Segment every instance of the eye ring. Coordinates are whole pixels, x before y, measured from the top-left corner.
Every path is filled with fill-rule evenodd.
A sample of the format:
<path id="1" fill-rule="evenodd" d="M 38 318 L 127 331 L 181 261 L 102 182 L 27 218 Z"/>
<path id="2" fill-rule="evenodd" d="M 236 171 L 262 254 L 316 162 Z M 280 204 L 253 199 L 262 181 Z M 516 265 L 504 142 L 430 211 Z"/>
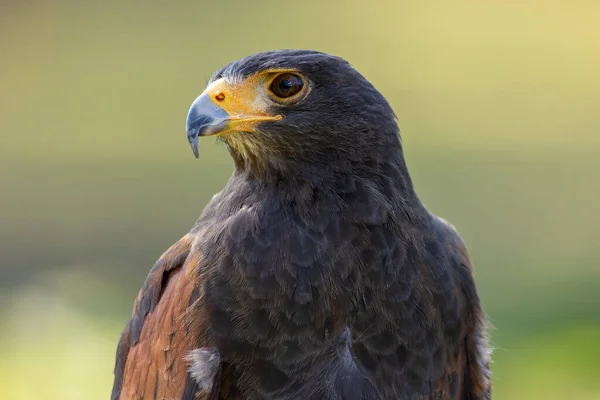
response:
<path id="1" fill-rule="evenodd" d="M 269 86 L 269 90 L 276 98 L 283 99 L 288 99 L 293 97 L 302 92 L 306 85 L 304 79 L 300 76 L 296 74 L 290 72 L 286 72 L 278 75 L 272 80 Z"/>

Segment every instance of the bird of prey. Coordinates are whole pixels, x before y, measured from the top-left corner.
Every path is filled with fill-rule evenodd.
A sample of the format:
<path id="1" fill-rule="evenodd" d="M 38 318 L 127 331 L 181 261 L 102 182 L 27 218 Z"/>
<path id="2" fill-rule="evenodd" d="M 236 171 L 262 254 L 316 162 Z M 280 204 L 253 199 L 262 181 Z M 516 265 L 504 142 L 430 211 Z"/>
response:
<path id="1" fill-rule="evenodd" d="M 187 137 L 197 158 L 199 136 L 215 136 L 226 145 L 236 169 L 222 191 L 214 196 L 190 231 L 159 258 L 135 300 L 132 316 L 122 334 L 118 346 L 112 399 L 428 399 L 490 399 L 491 391 L 486 323 L 473 279 L 470 259 L 461 237 L 450 224 L 430 213 L 417 197 L 405 163 L 396 116 L 385 98 L 352 65 L 338 57 L 310 50 L 282 50 L 251 55 L 226 65 L 214 74 L 202 94 L 194 101 L 187 116 Z"/>

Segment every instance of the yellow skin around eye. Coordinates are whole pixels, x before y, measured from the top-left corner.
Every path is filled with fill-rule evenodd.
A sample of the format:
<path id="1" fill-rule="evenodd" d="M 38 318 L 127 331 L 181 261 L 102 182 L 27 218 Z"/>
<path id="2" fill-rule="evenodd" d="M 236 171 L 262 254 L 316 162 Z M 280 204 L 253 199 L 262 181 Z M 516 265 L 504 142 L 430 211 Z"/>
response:
<path id="1" fill-rule="evenodd" d="M 296 71 L 274 69 L 262 71 L 241 81 L 229 81 L 225 78 L 221 78 L 212 83 L 205 89 L 204 94 L 208 95 L 212 102 L 226 112 L 231 118 L 224 130 L 215 135 L 220 135 L 234 131 L 253 132 L 258 123 L 266 121 L 277 121 L 283 119 L 282 114 L 271 115 L 268 110 L 275 100 L 280 104 L 291 103 L 305 95 L 309 89 L 305 83 L 302 89 L 296 94 L 285 99 L 279 98 L 270 91 L 270 86 L 274 79 L 283 73 L 290 73 L 300 76 Z"/>

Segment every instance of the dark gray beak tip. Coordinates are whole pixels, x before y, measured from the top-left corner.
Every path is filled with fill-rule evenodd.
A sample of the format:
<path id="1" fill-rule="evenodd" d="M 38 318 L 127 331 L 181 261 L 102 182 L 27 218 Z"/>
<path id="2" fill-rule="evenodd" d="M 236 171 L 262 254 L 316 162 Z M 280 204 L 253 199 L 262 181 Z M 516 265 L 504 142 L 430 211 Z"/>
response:
<path id="1" fill-rule="evenodd" d="M 199 136 L 205 133 L 208 129 L 214 122 L 213 118 L 211 116 L 207 115 L 198 114 L 190 112 L 187 119 L 186 123 L 187 137 L 193 152 L 196 158 L 199 158 L 198 141 Z"/>
<path id="2" fill-rule="evenodd" d="M 198 141 L 198 134 L 192 135 L 191 136 L 188 132 L 188 140 L 189 142 L 194 155 L 197 158 L 199 158 Z"/>

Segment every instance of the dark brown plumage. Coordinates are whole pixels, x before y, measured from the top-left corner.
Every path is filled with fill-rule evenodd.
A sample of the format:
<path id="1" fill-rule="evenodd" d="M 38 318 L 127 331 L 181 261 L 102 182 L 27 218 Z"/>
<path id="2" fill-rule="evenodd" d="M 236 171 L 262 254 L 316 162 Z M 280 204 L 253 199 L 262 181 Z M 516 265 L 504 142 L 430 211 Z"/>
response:
<path id="1" fill-rule="evenodd" d="M 484 315 L 481 309 L 466 248 L 454 228 L 427 211 L 415 194 L 403 157 L 398 127 L 393 111 L 380 93 L 343 59 L 317 52 L 289 50 L 256 54 L 227 65 L 213 76 L 206 91 L 193 103 L 187 120 L 188 138 L 196 155 L 198 136 L 217 135 L 227 145 L 235 164 L 235 172 L 222 191 L 213 198 L 190 232 L 160 257 L 135 302 L 132 318 L 124 331 L 118 347 L 112 398 L 175 399 L 489 399 L 491 388 Z"/>

